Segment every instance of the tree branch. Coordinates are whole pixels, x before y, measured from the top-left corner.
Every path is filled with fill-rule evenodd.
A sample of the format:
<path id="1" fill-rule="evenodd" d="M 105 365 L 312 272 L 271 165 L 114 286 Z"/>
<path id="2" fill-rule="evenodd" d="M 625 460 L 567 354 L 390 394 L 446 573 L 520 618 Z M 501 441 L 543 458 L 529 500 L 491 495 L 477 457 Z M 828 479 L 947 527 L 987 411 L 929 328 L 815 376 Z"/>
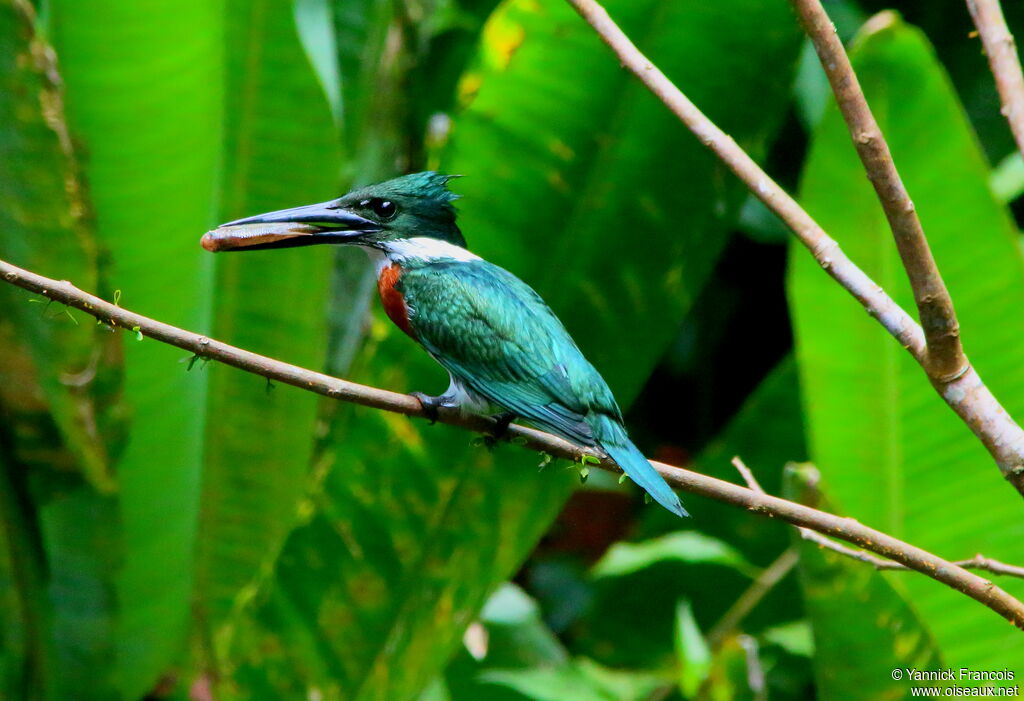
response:
<path id="1" fill-rule="evenodd" d="M 0 260 L 0 278 L 11 284 L 85 312 L 112 326 L 132 331 L 190 352 L 271 379 L 343 401 L 417 417 L 424 417 L 420 403 L 413 397 L 346 381 L 277 361 L 134 313 L 80 290 L 69 282 L 49 279 Z M 990 582 L 923 550 L 847 518 L 840 517 L 694 472 L 652 461 L 652 465 L 674 487 L 746 509 L 754 513 L 816 530 L 900 562 L 977 600 L 1020 628 L 1024 630 L 1024 604 Z M 577 461 L 594 452 L 594 448 L 585 448 L 538 430 L 512 424 L 503 438 L 553 456 Z M 457 410 L 441 408 L 438 418 L 440 422 L 480 432 L 490 432 L 496 423 L 487 417 L 463 415 Z M 603 457 L 599 466 L 618 473 L 618 466 Z"/>
<path id="2" fill-rule="evenodd" d="M 770 209 L 786 224 L 809 250 L 821 267 L 849 292 L 919 361 L 923 362 L 925 354 L 925 340 L 920 328 L 913 319 L 845 255 L 835 240 L 828 236 L 812 217 L 738 146 L 735 141 L 708 118 L 652 63 L 644 56 L 595 0 L 567 0 L 596 31 L 602 39 L 615 53 L 624 67 L 631 71 L 660 100 Z"/>
<path id="3" fill-rule="evenodd" d="M 735 601 L 716 624 L 706 634 L 707 641 L 712 648 L 716 648 L 734 631 L 747 616 L 779 582 L 783 580 L 795 566 L 799 559 L 799 553 L 793 545 L 780 554 L 778 558 L 765 568 L 742 594 Z"/>
<path id="4" fill-rule="evenodd" d="M 855 549 L 836 542 L 809 528 L 797 526 L 797 529 L 803 539 L 835 552 L 872 566 L 878 570 L 891 570 L 908 571 L 912 569 L 901 563 L 877 557 L 867 552 Z M 1024 567 L 1011 565 L 976 554 L 973 558 L 954 561 L 950 564 L 967 569 L 983 570 L 995 574 L 1024 578 Z M 738 456 L 731 459 L 733 464 L 749 488 L 761 494 L 765 493 L 751 471 Z"/>
<path id="5" fill-rule="evenodd" d="M 1007 120 L 1021 154 L 1024 155 L 1024 78 L 1014 38 L 1009 30 L 998 0 L 967 0 L 967 5 L 979 34 L 993 74 L 1002 105 L 1001 112 Z"/>
<path id="6" fill-rule="evenodd" d="M 649 89 L 770 209 L 788 226 L 811 253 L 820 266 L 856 299 L 925 369 L 935 388 L 946 402 L 971 429 L 991 454 L 1006 479 L 1024 496 L 1024 433 L 994 397 L 971 365 L 965 363 L 960 375 L 939 380 L 930 370 L 929 353 L 925 335 L 920 326 L 873 281 L 848 258 L 838 245 L 797 202 L 764 172 L 750 156 L 696 107 L 659 69 L 644 56 L 595 0 L 567 0 L 594 29 L 627 68 Z"/>
<path id="7" fill-rule="evenodd" d="M 827 76 L 859 157 L 882 205 L 911 285 L 926 339 L 925 370 L 933 380 L 942 384 L 961 376 L 969 365 L 961 347 L 958 324 L 952 302 L 931 252 L 916 210 L 898 173 L 887 142 L 870 109 L 844 47 L 831 21 L 819 0 L 791 0 L 805 30 L 812 42 Z M 878 17 L 892 17 L 890 13 Z"/>

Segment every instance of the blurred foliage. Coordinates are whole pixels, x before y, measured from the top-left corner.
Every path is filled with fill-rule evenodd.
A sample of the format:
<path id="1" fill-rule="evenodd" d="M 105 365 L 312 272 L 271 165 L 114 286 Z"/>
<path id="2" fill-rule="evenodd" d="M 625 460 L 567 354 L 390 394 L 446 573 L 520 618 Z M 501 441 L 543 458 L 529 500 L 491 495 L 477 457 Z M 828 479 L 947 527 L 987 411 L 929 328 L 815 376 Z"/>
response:
<path id="1" fill-rule="evenodd" d="M 783 493 L 783 465 L 812 458 L 824 476 L 823 495 L 796 492 L 951 558 L 984 555 L 1024 563 L 1019 505 L 970 433 L 941 403 L 911 359 L 789 240 L 784 228 L 631 77 L 563 0 L 106 0 L 0 0 L 0 257 L 98 293 L 139 312 L 272 356 L 399 391 L 439 389 L 445 375 L 370 305 L 372 282 L 358 252 L 303 249 L 215 257 L 197 247 L 199 235 L 221 220 L 330 198 L 348 186 L 428 167 L 459 174 L 460 223 L 473 250 L 520 275 L 545 297 L 616 392 L 637 442 L 650 455 L 736 481 L 730 458 L 741 453 L 770 493 Z M 2 287 L 0 323 L 0 697 L 16 699 L 357 699 L 490 700 L 894 698 L 909 692 L 888 673 L 895 666 L 999 668 L 1020 664 L 1021 635 L 967 598 L 913 573 L 880 572 L 795 539 L 787 527 L 697 496 L 686 498 L 694 519 L 685 524 L 603 473 L 575 491 L 576 473 L 511 445 L 483 451 L 462 431 L 332 402 L 195 358 Z M 874 0 L 827 2 L 919 211 L 961 316 L 967 350 L 997 395 L 1021 415 L 1023 270 L 1015 220 L 1024 177 L 965 9 L 901 0 L 905 21 Z M 802 201 L 857 261 L 904 305 L 911 300 L 885 221 L 864 178 L 820 67 L 785 3 L 768 0 L 608 0 L 608 11 L 662 70 Z M 1012 27 L 1024 20 L 1017 6 L 1006 8 Z"/>

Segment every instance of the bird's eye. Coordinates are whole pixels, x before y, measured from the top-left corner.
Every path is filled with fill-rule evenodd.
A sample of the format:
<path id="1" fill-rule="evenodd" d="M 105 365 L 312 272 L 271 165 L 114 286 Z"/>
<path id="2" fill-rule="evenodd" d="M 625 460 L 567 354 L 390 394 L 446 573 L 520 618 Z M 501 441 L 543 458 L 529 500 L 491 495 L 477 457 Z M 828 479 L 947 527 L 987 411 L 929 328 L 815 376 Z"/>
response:
<path id="1" fill-rule="evenodd" d="M 374 198 L 366 202 L 366 206 L 378 217 L 383 220 L 391 220 L 397 213 L 397 205 L 391 201 L 378 198 Z"/>

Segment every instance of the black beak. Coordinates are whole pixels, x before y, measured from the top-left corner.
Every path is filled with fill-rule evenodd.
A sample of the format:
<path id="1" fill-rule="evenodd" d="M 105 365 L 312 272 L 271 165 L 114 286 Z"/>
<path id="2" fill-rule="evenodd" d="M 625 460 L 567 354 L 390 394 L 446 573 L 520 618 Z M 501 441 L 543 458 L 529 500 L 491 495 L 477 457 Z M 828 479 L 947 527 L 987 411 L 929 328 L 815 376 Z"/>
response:
<path id="1" fill-rule="evenodd" d="M 382 230 L 379 224 L 338 206 L 335 202 L 327 202 L 271 212 L 229 222 L 205 234 L 200 241 L 203 248 L 212 252 L 235 250 L 258 250 L 295 247 L 331 243 L 357 243 L 361 237 Z"/>

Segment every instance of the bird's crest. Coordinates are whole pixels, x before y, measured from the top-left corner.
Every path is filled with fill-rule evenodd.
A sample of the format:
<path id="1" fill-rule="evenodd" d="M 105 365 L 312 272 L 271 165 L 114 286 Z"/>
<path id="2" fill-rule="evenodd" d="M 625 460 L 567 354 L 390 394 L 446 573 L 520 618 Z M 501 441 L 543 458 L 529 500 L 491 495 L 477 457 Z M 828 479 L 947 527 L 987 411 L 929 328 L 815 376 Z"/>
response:
<path id="1" fill-rule="evenodd" d="M 432 171 L 425 171 L 398 177 L 358 189 L 347 195 L 346 199 L 362 195 L 378 197 L 383 197 L 387 196 L 417 198 L 428 200 L 441 204 L 449 204 L 460 197 L 448 188 L 449 181 L 462 176 L 442 174 Z"/>

